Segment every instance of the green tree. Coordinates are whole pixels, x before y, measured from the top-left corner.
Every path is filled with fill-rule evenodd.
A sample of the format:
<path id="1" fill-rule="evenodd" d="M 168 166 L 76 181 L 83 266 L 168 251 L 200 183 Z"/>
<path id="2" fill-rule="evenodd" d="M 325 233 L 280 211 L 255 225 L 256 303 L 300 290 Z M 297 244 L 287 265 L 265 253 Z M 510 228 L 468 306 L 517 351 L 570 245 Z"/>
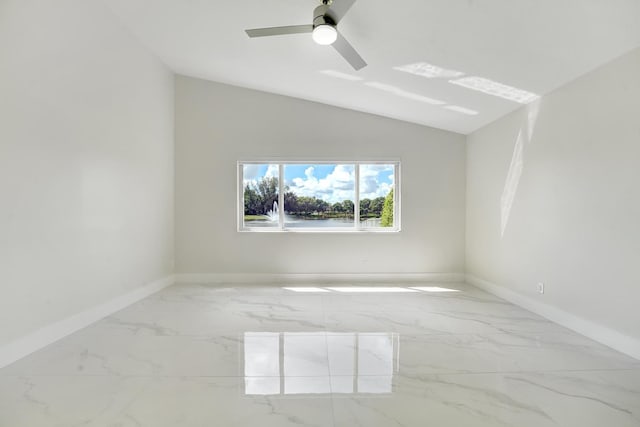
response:
<path id="1" fill-rule="evenodd" d="M 380 217 L 382 212 L 383 207 L 385 198 L 383 197 L 379 197 L 374 199 L 372 199 L 370 204 L 369 209 L 370 214 L 375 217 Z"/>
<path id="2" fill-rule="evenodd" d="M 391 190 L 385 198 L 381 216 L 381 224 L 380 222 L 381 227 L 392 227 L 394 219 L 393 217 L 394 205 L 394 192 L 392 188 Z"/>
<path id="3" fill-rule="evenodd" d="M 370 206 L 371 200 L 367 198 L 360 200 L 360 216 L 363 217 L 367 216 L 370 210 Z"/>
<path id="4" fill-rule="evenodd" d="M 244 189 L 244 211 L 245 215 L 263 215 L 273 209 L 274 202 L 278 201 L 278 179 L 274 177 L 268 178 L 266 177 L 261 179 L 258 183 L 253 185 L 247 184 Z"/>
<path id="5" fill-rule="evenodd" d="M 285 210 L 289 213 L 290 213 L 294 214 L 299 212 L 299 207 L 298 198 L 296 194 L 290 191 L 286 191 L 284 194 L 284 198 Z M 287 189 L 285 186 L 285 190 Z"/>
<path id="6" fill-rule="evenodd" d="M 323 200 L 316 198 L 315 209 L 316 212 L 323 213 L 330 209 L 330 204 L 327 202 Z"/>
<path id="7" fill-rule="evenodd" d="M 260 214 L 265 214 L 269 211 L 273 209 L 273 205 L 278 199 L 278 178 L 272 177 L 266 177 L 261 179 L 257 186 L 256 190 L 259 196 L 261 201 L 262 207 Z"/>
<path id="8" fill-rule="evenodd" d="M 353 201 L 349 200 L 345 200 L 342 202 L 344 211 L 349 215 L 354 215 L 354 205 Z"/>
<path id="9" fill-rule="evenodd" d="M 306 214 L 310 214 L 314 212 L 315 206 L 315 198 L 310 197 L 306 196 L 300 196 L 302 197 L 298 197 L 298 206 L 299 208 L 298 213 Z"/>
<path id="10" fill-rule="evenodd" d="M 256 191 L 247 185 L 244 190 L 244 215 L 255 215 L 261 213 L 262 203 L 260 198 Z"/>

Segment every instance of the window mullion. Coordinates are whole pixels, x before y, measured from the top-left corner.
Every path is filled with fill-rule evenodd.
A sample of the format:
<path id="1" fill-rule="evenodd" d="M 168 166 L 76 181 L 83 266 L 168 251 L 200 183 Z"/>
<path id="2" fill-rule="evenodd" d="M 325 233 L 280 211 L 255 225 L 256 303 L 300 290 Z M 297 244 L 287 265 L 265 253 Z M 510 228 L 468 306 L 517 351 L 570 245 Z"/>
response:
<path id="1" fill-rule="evenodd" d="M 244 184 L 243 180 L 244 172 L 244 164 L 238 163 L 237 170 L 237 184 L 238 198 L 237 202 L 238 206 L 238 214 L 237 216 L 238 230 L 245 229 L 244 218 L 244 211 L 245 207 L 244 202 Z"/>
<path id="2" fill-rule="evenodd" d="M 360 164 L 356 163 L 354 166 L 355 174 L 355 182 L 354 189 L 355 187 L 354 204 L 354 217 L 356 231 L 360 229 L 360 203 L 359 199 L 360 199 L 359 193 L 360 175 Z"/>
<path id="3" fill-rule="evenodd" d="M 400 164 L 395 162 L 394 167 L 394 178 L 393 189 L 394 193 L 393 202 L 393 223 L 392 225 L 395 230 L 399 230 L 399 217 L 400 207 L 399 203 L 400 197 L 400 182 L 399 178 L 400 172 Z"/>
<path id="4" fill-rule="evenodd" d="M 279 174 L 278 183 L 279 187 L 278 200 L 278 204 L 279 210 L 278 208 L 279 218 L 279 225 L 281 230 L 284 230 L 284 215 L 285 211 L 284 200 L 284 164 L 280 163 L 278 166 L 279 170 Z"/>

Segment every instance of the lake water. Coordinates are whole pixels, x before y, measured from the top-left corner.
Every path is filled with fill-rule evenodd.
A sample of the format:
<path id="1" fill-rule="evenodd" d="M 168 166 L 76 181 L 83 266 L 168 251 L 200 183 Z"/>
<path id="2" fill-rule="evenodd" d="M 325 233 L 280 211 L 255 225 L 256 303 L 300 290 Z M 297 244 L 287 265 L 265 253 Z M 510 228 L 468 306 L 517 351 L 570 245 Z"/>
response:
<path id="1" fill-rule="evenodd" d="M 352 218 L 339 218 L 317 219 L 305 219 L 298 217 L 287 215 L 285 215 L 285 228 L 354 228 L 354 222 Z M 249 221 L 245 222 L 245 226 L 250 227 L 263 227 L 267 228 L 274 227 L 278 227 L 278 223 L 266 220 L 258 220 L 256 221 Z M 380 219 L 376 218 L 374 219 L 370 219 L 361 222 L 362 225 L 373 226 L 379 226 Z"/>

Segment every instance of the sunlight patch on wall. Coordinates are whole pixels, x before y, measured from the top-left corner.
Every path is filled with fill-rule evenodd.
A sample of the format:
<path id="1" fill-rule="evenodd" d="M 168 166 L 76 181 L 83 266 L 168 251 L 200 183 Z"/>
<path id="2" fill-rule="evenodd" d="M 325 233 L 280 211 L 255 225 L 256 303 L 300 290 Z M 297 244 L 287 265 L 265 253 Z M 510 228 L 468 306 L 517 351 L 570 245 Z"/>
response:
<path id="1" fill-rule="evenodd" d="M 501 237 L 505 237 L 504 236 L 520 181 L 524 166 L 524 150 L 526 142 L 531 142 L 532 135 L 536 124 L 540 108 L 540 99 L 527 107 L 527 115 L 526 132 L 521 128 L 519 131 L 504 187 L 500 202 L 501 204 Z"/>
<path id="2" fill-rule="evenodd" d="M 528 106 L 527 121 L 527 132 L 528 142 L 531 142 L 533 135 L 534 129 L 537 122 L 538 117 L 540 109 L 540 98 L 538 100 L 532 103 Z"/>
<path id="3" fill-rule="evenodd" d="M 516 142 L 504 189 L 501 198 L 501 236 L 505 236 L 504 235 L 519 183 L 522 174 L 523 164 L 524 139 L 522 130 L 520 129 Z"/>

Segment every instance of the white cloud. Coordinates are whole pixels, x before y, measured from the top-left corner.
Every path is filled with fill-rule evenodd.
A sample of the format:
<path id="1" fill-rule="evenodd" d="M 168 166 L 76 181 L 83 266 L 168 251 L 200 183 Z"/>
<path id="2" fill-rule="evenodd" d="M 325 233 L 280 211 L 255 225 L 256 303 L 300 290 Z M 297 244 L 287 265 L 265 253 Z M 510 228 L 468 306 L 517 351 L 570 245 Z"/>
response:
<path id="1" fill-rule="evenodd" d="M 243 185 L 257 185 L 257 182 L 264 178 L 270 178 L 275 177 L 276 179 L 279 175 L 279 168 L 277 164 L 269 164 L 264 174 L 260 174 L 260 169 L 264 167 L 264 164 L 244 164 L 243 167 Z"/>
<path id="2" fill-rule="evenodd" d="M 360 176 L 366 175 L 364 176 L 376 175 L 381 172 L 387 171 L 392 172 L 393 170 L 393 165 L 385 164 L 364 164 L 360 166 Z"/>
<path id="3" fill-rule="evenodd" d="M 243 178 L 245 181 L 248 180 L 252 180 L 257 179 L 259 172 L 260 166 L 262 165 L 250 164 L 246 164 L 242 166 L 243 168 Z"/>
<path id="4" fill-rule="evenodd" d="M 270 177 L 268 178 L 275 177 L 277 178 L 279 175 L 279 165 L 269 164 L 266 172 L 264 176 L 265 177 Z"/>
<path id="5" fill-rule="evenodd" d="M 315 169 L 312 165 L 305 170 L 305 178 L 297 177 L 293 179 L 289 189 L 299 196 L 316 197 L 331 203 L 342 201 L 347 199 L 354 200 L 354 193 L 355 175 L 353 167 L 348 165 L 336 165 L 333 171 L 323 178 L 318 179 L 314 174 Z"/>
<path id="6" fill-rule="evenodd" d="M 394 180 L 394 173 L 393 175 L 394 166 L 387 164 L 369 164 L 369 165 L 360 165 L 360 199 L 372 199 L 386 196 L 392 188 Z M 391 184 L 384 182 L 379 182 L 379 176 L 385 172 L 391 172 L 388 176 L 391 181 Z"/>
<path id="7" fill-rule="evenodd" d="M 304 177 L 296 177 L 288 184 L 291 191 L 299 196 L 316 197 L 331 203 L 341 202 L 347 199 L 355 200 L 355 171 L 352 165 L 339 165 L 323 178 L 315 177 L 315 167 L 309 166 L 304 172 Z M 386 164 L 368 164 L 360 166 L 360 199 L 372 199 L 386 196 L 393 187 L 394 179 L 394 165 Z M 279 170 L 278 165 L 268 165 L 266 171 L 261 174 L 259 169 L 264 169 L 264 165 L 247 164 L 243 166 L 244 184 L 255 185 L 264 177 L 278 177 Z M 379 178 L 386 176 L 390 182 L 380 182 Z"/>
<path id="8" fill-rule="evenodd" d="M 361 190 L 360 199 L 374 199 L 380 197 L 385 197 L 393 187 L 387 183 L 378 183 L 373 189 L 367 190 L 363 190 L 361 184 Z"/>

